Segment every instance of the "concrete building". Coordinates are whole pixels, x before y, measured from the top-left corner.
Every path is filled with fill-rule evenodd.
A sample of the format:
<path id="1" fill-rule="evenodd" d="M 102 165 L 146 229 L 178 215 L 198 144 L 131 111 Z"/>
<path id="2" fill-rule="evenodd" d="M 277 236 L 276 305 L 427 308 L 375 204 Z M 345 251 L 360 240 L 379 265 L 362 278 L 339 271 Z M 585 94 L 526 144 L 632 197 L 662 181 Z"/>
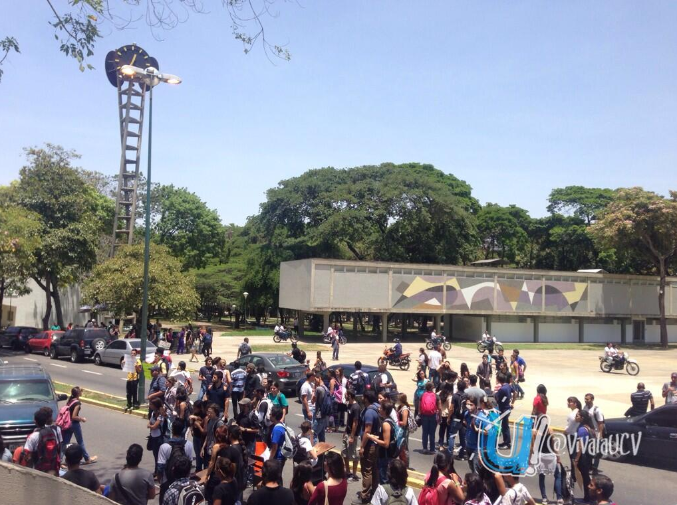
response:
<path id="1" fill-rule="evenodd" d="M 658 277 L 604 274 L 434 265 L 308 259 L 281 263 L 279 307 L 309 313 L 324 315 L 326 329 L 332 312 L 377 314 L 387 316 L 391 314 L 431 315 L 438 329 L 444 328 L 444 335 L 455 340 L 478 340 L 485 329 L 500 340 L 507 342 L 659 342 Z M 665 300 L 670 342 L 677 342 L 677 278 L 671 276 L 668 280 Z M 387 329 L 382 327 L 382 340 L 387 340 Z"/>
<path id="2" fill-rule="evenodd" d="M 28 295 L 17 297 L 4 297 L 2 307 L 2 326 L 30 326 L 41 328 L 46 306 L 46 298 L 45 293 L 33 280 L 29 280 L 28 287 L 32 290 Z M 79 284 L 59 289 L 64 321 L 64 324 L 73 323 L 83 325 L 90 313 L 80 313 L 80 289 Z M 49 325 L 56 324 L 56 312 L 53 305 Z"/>

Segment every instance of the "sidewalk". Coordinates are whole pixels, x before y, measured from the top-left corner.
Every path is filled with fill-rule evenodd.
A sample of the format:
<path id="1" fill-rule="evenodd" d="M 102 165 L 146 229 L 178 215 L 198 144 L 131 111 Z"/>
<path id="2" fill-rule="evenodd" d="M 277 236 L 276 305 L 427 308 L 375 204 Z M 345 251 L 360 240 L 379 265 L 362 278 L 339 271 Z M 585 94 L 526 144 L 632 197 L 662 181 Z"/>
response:
<path id="1" fill-rule="evenodd" d="M 569 412 L 566 401 L 568 396 L 576 396 L 582 403 L 585 394 L 592 393 L 595 397 L 595 404 L 599 406 L 607 418 L 621 417 L 630 405 L 630 394 L 635 391 L 638 382 L 644 382 L 647 390 L 652 392 L 657 406 L 664 404 L 661 394 L 662 385 L 669 380 L 670 373 L 677 369 L 677 348 L 666 351 L 650 350 L 633 350 L 630 356 L 639 362 L 640 373 L 633 377 L 624 372 L 605 373 L 600 370 L 598 357 L 602 354 L 602 344 L 599 351 L 561 350 L 528 350 L 520 353 L 527 363 L 526 382 L 521 384 L 525 392 L 525 399 L 517 401 L 511 420 L 515 420 L 521 415 L 530 415 L 537 385 L 542 384 L 546 385 L 550 405 L 548 411 L 554 426 L 563 427 Z M 378 342 L 349 343 L 340 347 L 340 363 L 354 363 L 357 359 L 366 364 L 376 365 L 378 357 L 382 355 L 385 344 Z M 472 374 L 482 358 L 476 350 L 454 346 L 446 355 L 454 370 L 459 370 L 461 363 L 466 362 Z M 227 337 L 214 338 L 212 356 L 225 357 L 228 362 L 234 361 L 243 338 L 229 333 Z M 417 366 L 413 362 L 411 368 L 406 372 L 393 368 L 389 369 L 398 384 L 398 390 L 405 393 L 411 402 L 415 388 L 412 380 Z M 316 338 L 298 342 L 302 350 L 305 344 L 327 348 L 322 354 L 327 363 L 331 365 L 331 347 Z M 424 343 L 404 342 L 403 352 L 410 352 L 415 359 L 418 355 L 418 350 Z M 271 336 L 251 336 L 250 345 L 264 344 L 269 345 L 274 344 Z M 278 344 L 281 353 L 289 352 L 290 347 L 288 341 Z M 205 360 L 201 357 L 201 363 L 187 363 L 195 373 Z M 506 355 L 510 355 L 512 348 L 519 348 L 519 344 L 506 344 Z M 307 357 L 314 359 L 314 352 L 309 352 Z M 189 354 L 183 359 L 188 362 Z"/>

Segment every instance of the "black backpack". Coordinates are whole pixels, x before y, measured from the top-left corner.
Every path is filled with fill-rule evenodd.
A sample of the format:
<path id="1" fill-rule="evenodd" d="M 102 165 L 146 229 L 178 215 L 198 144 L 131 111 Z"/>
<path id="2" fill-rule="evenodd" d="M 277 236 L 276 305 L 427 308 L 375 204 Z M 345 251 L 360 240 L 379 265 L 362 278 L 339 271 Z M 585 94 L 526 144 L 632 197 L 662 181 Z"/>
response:
<path id="1" fill-rule="evenodd" d="M 363 395 L 365 391 L 366 387 L 366 374 L 360 370 L 359 370 L 350 375 L 349 382 L 349 388 L 353 390 L 356 395 Z"/>
<path id="2" fill-rule="evenodd" d="M 384 423 L 390 424 L 390 439 L 388 447 L 386 449 L 386 456 L 391 459 L 397 457 L 400 451 L 398 450 L 396 437 L 395 426 L 394 421 L 389 418 L 384 420 Z M 382 433 L 379 435 L 382 436 Z"/>
<path id="3" fill-rule="evenodd" d="M 306 449 L 300 445 L 299 438 L 300 435 L 291 438 L 294 451 L 293 462 L 297 464 L 308 460 L 308 453 Z"/>
<path id="4" fill-rule="evenodd" d="M 165 471 L 167 482 L 171 483 L 176 480 L 173 474 L 173 467 L 177 458 L 181 456 L 185 456 L 186 454 L 185 450 L 186 440 L 182 440 L 178 441 L 170 441 L 168 442 L 171 447 L 171 452 L 166 464 Z"/>

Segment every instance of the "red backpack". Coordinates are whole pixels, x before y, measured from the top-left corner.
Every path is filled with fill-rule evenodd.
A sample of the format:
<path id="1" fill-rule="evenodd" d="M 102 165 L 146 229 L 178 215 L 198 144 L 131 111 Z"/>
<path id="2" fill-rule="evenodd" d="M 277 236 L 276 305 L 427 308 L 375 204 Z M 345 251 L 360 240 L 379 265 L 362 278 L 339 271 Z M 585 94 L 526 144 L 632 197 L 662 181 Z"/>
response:
<path id="1" fill-rule="evenodd" d="M 424 486 L 421 491 L 418 498 L 418 505 L 438 505 L 438 496 L 437 492 L 436 487 L 432 487 Z"/>
<path id="2" fill-rule="evenodd" d="M 55 431 L 51 426 L 47 426 L 40 429 L 37 450 L 35 454 L 35 461 L 34 468 L 39 471 L 48 472 L 53 471 L 58 472 L 60 467 L 60 445 Z"/>
<path id="3" fill-rule="evenodd" d="M 61 407 L 58 412 L 57 418 L 55 424 L 61 428 L 62 430 L 66 430 L 71 428 L 72 424 L 71 413 L 71 405 L 72 404 L 68 403 Z"/>
<path id="4" fill-rule="evenodd" d="M 432 415 L 436 414 L 437 410 L 437 398 L 435 394 L 431 392 L 426 391 L 422 396 L 420 402 L 420 411 L 422 415 Z"/>

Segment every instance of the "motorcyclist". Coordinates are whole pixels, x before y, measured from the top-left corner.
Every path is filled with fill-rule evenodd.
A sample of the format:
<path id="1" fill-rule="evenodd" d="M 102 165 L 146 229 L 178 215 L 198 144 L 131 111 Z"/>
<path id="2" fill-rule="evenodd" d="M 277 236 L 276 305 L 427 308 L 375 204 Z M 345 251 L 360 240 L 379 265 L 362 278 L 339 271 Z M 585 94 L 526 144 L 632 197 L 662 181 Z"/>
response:
<path id="1" fill-rule="evenodd" d="M 276 325 L 274 329 L 274 333 L 284 339 L 288 338 L 289 335 L 282 324 L 278 325 Z"/>
<path id="2" fill-rule="evenodd" d="M 486 348 L 489 352 L 489 354 L 492 354 L 494 349 L 495 338 L 489 334 L 489 333 L 486 329 L 481 338 L 482 342 L 484 343 Z"/>
<path id="3" fill-rule="evenodd" d="M 402 352 L 402 347 L 401 343 L 399 339 L 395 339 L 395 344 L 393 348 L 393 356 L 396 360 L 397 359 L 401 356 Z"/>
<path id="4" fill-rule="evenodd" d="M 610 342 L 609 341 L 604 349 L 606 359 L 610 364 L 614 364 L 617 360 L 617 351 L 613 343 Z"/>
<path id="5" fill-rule="evenodd" d="M 431 332 L 430 337 L 431 342 L 433 345 L 433 346 L 437 345 L 441 343 L 439 338 L 438 337 L 436 332 L 434 328 Z"/>
<path id="6" fill-rule="evenodd" d="M 618 345 L 614 344 L 610 344 L 612 345 L 615 352 L 615 355 L 614 360 L 618 362 L 619 362 L 620 366 L 623 366 L 625 361 L 625 354 L 619 349 Z"/>

